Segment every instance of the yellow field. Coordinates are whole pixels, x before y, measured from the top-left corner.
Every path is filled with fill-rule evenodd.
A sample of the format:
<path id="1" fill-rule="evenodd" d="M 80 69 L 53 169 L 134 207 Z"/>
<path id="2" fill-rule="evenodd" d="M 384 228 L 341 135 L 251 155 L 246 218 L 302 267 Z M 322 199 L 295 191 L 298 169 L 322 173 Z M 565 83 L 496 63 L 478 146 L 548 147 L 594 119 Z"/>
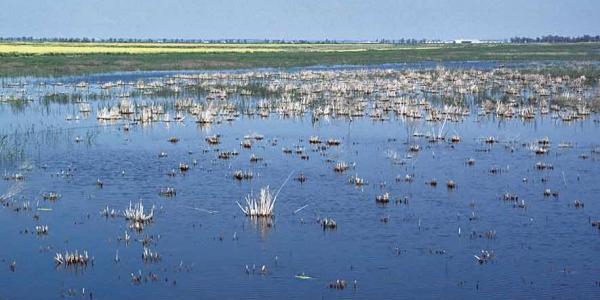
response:
<path id="1" fill-rule="evenodd" d="M 233 43 L 103 43 L 39 42 L 0 42 L 0 76 L 56 76 L 113 72 L 171 70 L 199 70 L 300 67 L 306 66 L 355 65 L 374 65 L 416 62 L 473 61 L 551 61 L 600 61 L 600 43 L 550 44 L 418 44 L 413 45 L 370 43 L 257 43 L 251 44 Z"/>
<path id="2" fill-rule="evenodd" d="M 0 43 L 0 55 L 4 54 L 27 55 L 38 55 L 61 54 L 65 55 L 74 54 L 150 54 L 173 53 L 257 53 L 261 52 L 265 53 L 290 51 L 293 52 L 351 52 L 373 50 L 388 50 L 415 49 L 418 47 L 404 46 L 398 46 L 386 44 L 277 44 L 238 44 L 216 43 L 199 43 L 195 44 L 175 43 L 41 43 Z M 436 48 L 436 45 L 426 46 L 421 45 L 419 48 Z"/>

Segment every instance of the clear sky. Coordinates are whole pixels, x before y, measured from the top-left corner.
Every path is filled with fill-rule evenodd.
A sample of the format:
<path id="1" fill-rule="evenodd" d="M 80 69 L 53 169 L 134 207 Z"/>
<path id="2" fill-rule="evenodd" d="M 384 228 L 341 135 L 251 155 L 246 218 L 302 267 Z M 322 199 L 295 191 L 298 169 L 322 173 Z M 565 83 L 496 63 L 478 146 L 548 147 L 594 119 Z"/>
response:
<path id="1" fill-rule="evenodd" d="M 272 39 L 308 39 L 312 40 L 331 39 L 372 40 L 380 38 L 394 39 L 408 38 L 449 39 L 465 38 L 500 39 L 515 36 L 528 36 L 533 37 L 550 34 L 570 36 L 588 34 L 595 35 L 600 34 L 600 0 L 373 0 L 369 1 L 345 0 L 225 0 L 204 1 L 199 0 L 0 0 L 0 37 L 32 36 L 37 37 L 153 38 L 219 39 L 227 38 Z"/>

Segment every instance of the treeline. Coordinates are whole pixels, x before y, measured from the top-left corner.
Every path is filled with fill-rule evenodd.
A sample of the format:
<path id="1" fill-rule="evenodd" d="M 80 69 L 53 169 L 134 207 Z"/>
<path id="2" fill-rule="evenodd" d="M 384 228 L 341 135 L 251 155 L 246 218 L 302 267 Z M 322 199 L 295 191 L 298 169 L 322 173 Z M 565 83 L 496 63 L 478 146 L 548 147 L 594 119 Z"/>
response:
<path id="1" fill-rule="evenodd" d="M 389 44 L 420 44 L 438 42 L 443 42 L 439 40 L 418 39 L 410 38 L 404 39 L 406 38 L 402 38 L 400 39 L 378 39 L 374 41 L 378 43 Z"/>
<path id="2" fill-rule="evenodd" d="M 591 42 L 600 42 L 600 35 L 593 36 L 589 35 L 585 35 L 578 37 L 571 37 L 551 35 L 544 36 L 535 38 L 523 37 L 514 37 L 510 39 L 510 43 L 517 43 L 521 44 L 528 43 L 570 43 Z"/>
<path id="3" fill-rule="evenodd" d="M 324 39 L 326 40 L 291 40 L 269 39 L 192 39 L 174 38 L 152 39 L 148 38 L 144 39 L 138 38 L 61 38 L 45 38 L 23 37 L 0 37 L 0 42 L 50 42 L 95 43 L 187 43 L 191 44 L 202 43 L 235 43 L 239 44 L 262 43 L 268 43 L 279 44 L 284 43 L 291 44 L 320 44 L 341 43 L 352 42 L 350 41 L 343 41 Z"/>
<path id="4" fill-rule="evenodd" d="M 304 40 L 260 39 L 175 39 L 171 38 L 157 39 L 120 38 L 108 38 L 104 39 L 98 38 L 45 38 L 23 37 L 0 37 L 0 42 L 50 42 L 95 43 L 180 43 L 187 43 L 191 44 L 200 43 L 233 43 L 240 44 L 261 43 L 284 44 L 337 44 L 363 42 L 366 43 L 370 42 L 388 44 L 419 44 L 436 42 L 441 43 L 441 40 L 434 40 L 407 38 L 395 39 L 378 39 L 369 41 L 347 40 L 335 40 L 331 39 L 319 40 Z"/>
<path id="5" fill-rule="evenodd" d="M 416 44 L 454 42 L 450 41 L 408 38 L 394 39 L 378 39 L 369 41 L 347 40 L 335 40 L 331 39 L 319 40 L 305 40 L 301 39 L 295 40 L 271 39 L 195 39 L 173 38 L 154 39 L 148 38 L 144 39 L 138 38 L 63 38 L 58 37 L 50 38 L 18 37 L 0 37 L 0 42 L 56 42 L 89 43 L 185 43 L 193 44 L 198 43 L 224 43 L 247 44 L 253 43 L 290 44 L 337 44 L 363 42 L 371 42 L 387 44 Z M 513 37 L 508 40 L 511 43 L 523 44 L 528 43 L 569 43 L 592 42 L 600 42 L 600 35 L 593 36 L 589 35 L 585 35 L 577 37 L 570 37 L 551 35 L 533 38 L 527 37 Z"/>

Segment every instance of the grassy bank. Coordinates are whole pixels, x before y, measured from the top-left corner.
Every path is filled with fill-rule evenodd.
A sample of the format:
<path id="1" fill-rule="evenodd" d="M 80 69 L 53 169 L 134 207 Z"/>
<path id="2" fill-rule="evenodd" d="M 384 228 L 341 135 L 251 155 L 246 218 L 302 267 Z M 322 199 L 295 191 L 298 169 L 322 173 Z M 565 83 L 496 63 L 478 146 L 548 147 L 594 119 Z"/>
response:
<path id="1" fill-rule="evenodd" d="M 339 65 L 343 64 L 364 65 L 426 61 L 522 61 L 526 60 L 591 61 L 600 61 L 600 43 L 564 44 L 533 44 L 525 45 L 503 44 L 445 45 L 414 45 L 364 44 L 159 44 L 77 43 L 0 43 L 0 76 L 57 76 L 119 71 L 158 70 L 231 69 L 261 67 L 286 67 L 320 65 Z"/>

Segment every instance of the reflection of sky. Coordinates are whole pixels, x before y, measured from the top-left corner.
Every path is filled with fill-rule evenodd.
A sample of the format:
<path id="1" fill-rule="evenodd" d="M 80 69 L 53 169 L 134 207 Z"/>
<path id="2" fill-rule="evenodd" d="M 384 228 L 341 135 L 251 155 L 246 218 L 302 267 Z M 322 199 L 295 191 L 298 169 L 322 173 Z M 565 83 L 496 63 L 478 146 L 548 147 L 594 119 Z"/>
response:
<path id="1" fill-rule="evenodd" d="M 499 1 L 465 0 L 446 1 L 436 0 L 382 0 L 372 1 L 350 0 L 309 0 L 305 1 L 285 0 L 261 0 L 257 1 L 225 0 L 221 1 L 169 0 L 101 0 L 83 1 L 73 0 L 51 1 L 29 1 L 3 1 L 0 13 L 0 36 L 69 37 L 94 37 L 105 38 L 114 37 L 137 38 L 195 38 L 216 39 L 223 38 L 284 39 L 340 39 L 417 38 L 450 39 L 469 38 L 492 39 L 508 38 L 514 36 L 567 35 L 600 34 L 600 21 L 596 13 L 600 10 L 600 2 L 593 0 L 509 0 Z"/>

